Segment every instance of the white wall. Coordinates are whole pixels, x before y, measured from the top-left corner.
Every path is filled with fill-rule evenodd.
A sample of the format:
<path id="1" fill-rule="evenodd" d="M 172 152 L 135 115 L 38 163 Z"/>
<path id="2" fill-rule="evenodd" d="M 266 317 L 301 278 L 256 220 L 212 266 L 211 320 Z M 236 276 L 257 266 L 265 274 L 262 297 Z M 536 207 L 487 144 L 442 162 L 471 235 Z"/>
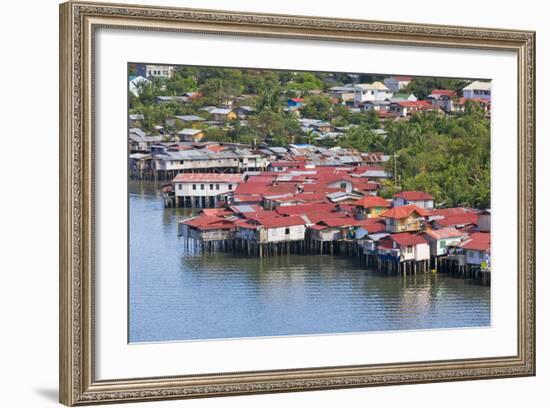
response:
<path id="1" fill-rule="evenodd" d="M 187 182 L 185 183 L 175 183 L 175 196 L 189 196 L 193 197 L 202 196 L 216 196 L 220 194 L 226 193 L 230 191 L 234 191 L 239 183 L 206 182 Z M 232 186 L 232 190 L 228 189 L 230 183 Z M 193 185 L 195 185 L 196 189 L 193 189 Z M 205 187 L 201 190 L 201 185 Z M 213 189 L 209 189 L 212 184 Z"/>
<path id="2" fill-rule="evenodd" d="M 295 241 L 304 239 L 305 229 L 305 225 L 298 225 L 289 227 L 289 234 L 286 234 L 286 227 L 278 228 L 271 228 L 267 229 L 267 242 Z"/>
<path id="3" fill-rule="evenodd" d="M 11 97 L 0 99 L 4 134 L 19 134 L 22 124 L 28 123 L 28 110 L 33 109 L 33 123 L 40 123 L 41 132 L 30 133 L 22 142 L 28 162 L 36 165 L 23 168 L 16 174 L 9 170 L 18 164 L 20 155 L 3 155 L 0 165 L 3 195 L 1 203 L 0 224 L 6 238 L 2 242 L 0 300 L 3 327 L 0 351 L 3 406 L 53 407 L 57 406 L 57 292 L 57 207 L 58 203 L 57 158 L 57 66 L 58 44 L 57 0 L 30 0 L 23 2 L 9 2 L 4 5 L 0 27 L 1 37 L 10 40 L 1 42 L 2 58 L 18 62 L 18 81 L 2 81 L 3 94 Z M 336 406 L 347 407 L 382 406 L 432 407 L 461 408 L 465 406 L 534 407 L 546 406 L 547 387 L 550 382 L 550 354 L 545 350 L 550 341 L 550 326 L 543 312 L 539 313 L 537 330 L 538 358 L 538 377 L 371 388 L 210 399 L 129 404 L 124 407 L 162 408 L 181 407 L 279 407 Z M 277 2 L 206 0 L 131 0 L 135 3 L 175 4 L 182 6 L 296 14 L 306 14 L 394 21 L 412 21 L 432 23 L 533 29 L 538 30 L 537 88 L 541 95 L 549 91 L 550 54 L 546 52 L 550 44 L 550 30 L 543 2 L 526 0 L 518 8 L 516 2 L 484 2 L 465 0 L 453 8 L 437 0 L 427 0 L 412 7 L 407 0 L 395 0 L 391 6 L 346 0 L 339 1 L 337 7 L 331 2 L 281 0 Z M 538 194 L 539 210 L 550 200 L 549 188 L 542 175 L 550 173 L 550 160 L 543 160 L 550 149 L 550 139 L 542 137 L 550 131 L 550 117 L 543 114 L 550 106 L 546 99 L 539 97 L 538 106 Z M 550 296 L 543 296 L 550 286 L 550 276 L 545 273 L 545 263 L 539 261 L 537 308 L 541 311 L 550 309 Z M 39 85 L 42 103 L 37 106 L 29 106 L 28 94 L 37 90 L 36 76 L 41 78 Z M 550 227 L 550 213 L 538 211 L 539 230 Z M 37 178 L 37 170 L 41 181 L 34 184 L 35 197 L 28 197 L 26 180 Z M 550 243 L 549 237 L 539 233 L 538 244 L 540 254 Z M 10 78 L 9 65 L 0 65 L 1 78 Z M 29 233 L 38 229 L 42 234 Z"/>

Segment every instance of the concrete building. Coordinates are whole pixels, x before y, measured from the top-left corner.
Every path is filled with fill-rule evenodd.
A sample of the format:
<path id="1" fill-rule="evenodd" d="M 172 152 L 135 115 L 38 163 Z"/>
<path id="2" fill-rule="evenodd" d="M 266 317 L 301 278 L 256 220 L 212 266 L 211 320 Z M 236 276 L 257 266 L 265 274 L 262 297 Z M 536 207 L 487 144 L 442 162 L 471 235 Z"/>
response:
<path id="1" fill-rule="evenodd" d="M 205 173 L 180 173 L 172 181 L 173 188 L 176 206 L 181 207 L 195 207 L 202 208 L 217 207 L 220 200 L 221 195 L 234 191 L 244 178 L 243 174 L 227 174 Z"/>
<path id="2" fill-rule="evenodd" d="M 354 97 L 355 105 L 358 106 L 367 101 L 383 100 L 391 98 L 393 94 L 387 86 L 380 82 L 374 82 L 371 84 L 357 84 L 354 88 Z"/>
<path id="3" fill-rule="evenodd" d="M 405 87 L 412 81 L 412 77 L 408 76 L 394 76 L 384 79 L 384 84 L 391 92 L 396 93 L 398 92 Z"/>
<path id="4" fill-rule="evenodd" d="M 463 97 L 470 99 L 481 99 L 489 101 L 491 100 L 491 83 L 489 82 L 478 81 L 474 81 L 462 89 Z"/>

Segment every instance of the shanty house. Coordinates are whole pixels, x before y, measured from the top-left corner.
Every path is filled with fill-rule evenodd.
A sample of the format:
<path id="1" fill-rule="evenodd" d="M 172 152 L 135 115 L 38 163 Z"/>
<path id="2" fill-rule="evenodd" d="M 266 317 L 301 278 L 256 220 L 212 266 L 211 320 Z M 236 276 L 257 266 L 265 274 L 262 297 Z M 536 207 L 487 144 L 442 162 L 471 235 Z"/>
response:
<path id="1" fill-rule="evenodd" d="M 306 222 L 301 216 L 291 216 L 287 217 L 276 217 L 264 218 L 251 221 L 261 227 L 258 231 L 258 243 L 270 243 L 290 241 L 301 241 L 305 240 Z"/>
<path id="2" fill-rule="evenodd" d="M 141 128 L 142 126 L 142 122 L 144 119 L 144 115 L 139 113 L 134 113 L 136 114 L 129 114 L 129 127 L 132 128 Z"/>
<path id="3" fill-rule="evenodd" d="M 436 218 L 433 219 L 432 224 L 434 228 L 439 229 L 449 227 L 462 228 L 472 226 L 476 226 L 478 222 L 478 215 L 474 213 L 470 212 L 466 212 L 461 214 L 452 214 Z"/>
<path id="4" fill-rule="evenodd" d="M 470 235 L 470 237 L 461 244 L 461 248 L 466 252 L 466 263 L 472 265 L 478 265 L 482 267 L 490 267 L 491 239 L 491 234 L 484 232 L 477 232 Z"/>
<path id="5" fill-rule="evenodd" d="M 423 233 L 424 238 L 426 239 L 430 247 L 430 255 L 435 257 L 447 254 L 447 246 L 457 246 L 467 235 L 453 227 L 446 227 L 438 230 L 428 229 Z"/>
<path id="6" fill-rule="evenodd" d="M 424 192 L 418 191 L 406 191 L 395 194 L 393 197 L 393 205 L 396 207 L 407 205 L 414 205 L 423 209 L 428 210 L 433 209 L 434 203 L 433 197 L 429 194 Z"/>
<path id="7" fill-rule="evenodd" d="M 199 240 L 203 242 L 225 240 L 232 238 L 233 231 L 235 230 L 235 225 L 232 221 L 216 216 L 203 215 L 190 219 L 181 221 L 178 227 L 179 234 L 192 239 Z"/>
<path id="8" fill-rule="evenodd" d="M 380 214 L 380 217 L 385 218 L 386 227 L 386 231 L 392 233 L 418 231 L 422 229 L 422 222 L 424 218 L 430 214 L 427 211 L 414 205 L 404 205 L 406 206 L 395 207 Z"/>
<path id="9" fill-rule="evenodd" d="M 176 116 L 166 118 L 165 121 L 166 126 L 173 127 L 188 127 L 193 124 L 196 123 L 204 122 L 206 119 L 196 115 L 182 115 Z"/>
<path id="10" fill-rule="evenodd" d="M 243 180 L 244 176 L 241 174 L 200 173 L 180 173 L 171 181 L 174 188 L 177 206 L 194 207 L 216 207 L 219 201 L 220 195 L 234 191 Z"/>
<path id="11" fill-rule="evenodd" d="M 224 121 L 237 119 L 237 114 L 234 110 L 227 108 L 215 108 L 210 111 L 210 113 L 215 121 Z"/>
<path id="12" fill-rule="evenodd" d="M 326 218 L 314 225 L 310 227 L 311 235 L 311 239 L 315 241 L 321 241 L 325 242 L 330 241 L 335 241 L 355 237 L 354 232 L 356 223 L 355 219 L 348 217 L 336 217 L 332 218 Z"/>
<path id="13" fill-rule="evenodd" d="M 181 141 L 189 142 L 193 142 L 195 143 L 201 141 L 205 136 L 204 130 L 198 129 L 187 128 L 182 130 L 177 133 L 177 134 Z"/>
<path id="14" fill-rule="evenodd" d="M 366 196 L 352 203 L 355 207 L 355 213 L 358 218 L 361 219 L 377 217 L 383 212 L 387 210 L 391 206 L 390 202 L 380 197 L 376 196 Z"/>
<path id="15" fill-rule="evenodd" d="M 430 249 L 427 241 L 420 235 L 409 233 L 400 233 L 389 235 L 378 242 L 378 252 L 382 255 L 389 255 L 398 258 L 400 262 L 407 261 L 421 261 L 430 259 Z"/>

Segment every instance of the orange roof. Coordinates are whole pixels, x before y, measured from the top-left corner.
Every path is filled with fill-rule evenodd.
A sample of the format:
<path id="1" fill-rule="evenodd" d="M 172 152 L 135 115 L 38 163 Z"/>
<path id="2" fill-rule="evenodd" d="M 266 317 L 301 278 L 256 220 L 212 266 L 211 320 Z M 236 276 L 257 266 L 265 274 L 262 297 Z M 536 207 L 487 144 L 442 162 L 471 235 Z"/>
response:
<path id="1" fill-rule="evenodd" d="M 409 216 L 415 212 L 419 215 L 423 217 L 429 215 L 429 212 L 415 205 L 407 205 L 403 206 L 395 207 L 380 214 L 380 217 L 395 219 L 401 219 L 405 218 Z"/>
<path id="2" fill-rule="evenodd" d="M 211 150 L 209 151 L 219 152 L 227 149 L 227 147 L 218 145 L 208 145 L 207 147 L 206 145 L 206 149 Z"/>
<path id="3" fill-rule="evenodd" d="M 390 202 L 380 197 L 376 196 L 367 196 L 358 200 L 353 203 L 354 205 L 359 206 L 366 208 L 381 207 L 389 207 L 391 206 Z"/>

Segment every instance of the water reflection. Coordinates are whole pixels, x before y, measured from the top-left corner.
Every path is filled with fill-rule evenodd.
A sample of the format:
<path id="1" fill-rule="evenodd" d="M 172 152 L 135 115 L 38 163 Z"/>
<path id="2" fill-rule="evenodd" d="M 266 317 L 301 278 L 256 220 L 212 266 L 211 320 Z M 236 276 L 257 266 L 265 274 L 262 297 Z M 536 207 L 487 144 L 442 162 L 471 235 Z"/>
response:
<path id="1" fill-rule="evenodd" d="M 470 284 L 466 281 L 441 275 L 425 274 L 403 278 L 370 271 L 354 263 L 354 259 L 326 256 L 293 256 L 274 258 L 246 258 L 223 254 L 198 254 L 185 251 L 185 241 L 177 236 L 177 221 L 191 214 L 189 209 L 164 209 L 157 187 L 149 183 L 131 183 L 130 204 L 130 341 L 134 342 L 336 333 L 390 330 L 486 326 L 490 324 L 490 288 Z"/>

